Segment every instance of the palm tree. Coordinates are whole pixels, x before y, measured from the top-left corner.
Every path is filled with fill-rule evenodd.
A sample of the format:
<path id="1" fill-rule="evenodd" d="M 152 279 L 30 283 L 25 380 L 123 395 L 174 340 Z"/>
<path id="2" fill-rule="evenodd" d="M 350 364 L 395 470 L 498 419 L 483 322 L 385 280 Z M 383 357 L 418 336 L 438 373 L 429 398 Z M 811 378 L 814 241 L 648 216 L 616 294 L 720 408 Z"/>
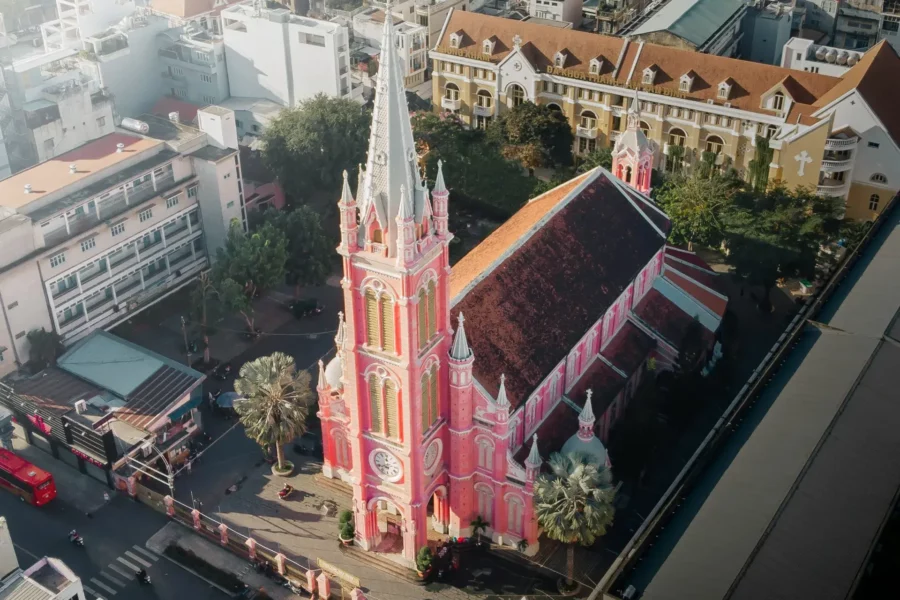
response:
<path id="1" fill-rule="evenodd" d="M 539 526 L 549 538 L 568 544 L 566 584 L 568 588 L 574 587 L 574 571 L 575 545 L 589 546 L 606 533 L 608 526 L 612 523 L 614 514 L 613 500 L 615 493 L 612 483 L 612 474 L 609 468 L 593 464 L 587 455 L 576 453 L 564 455 L 557 453 L 550 456 L 549 464 L 552 474 L 538 476 L 534 490 L 534 507 Z"/>
<path id="2" fill-rule="evenodd" d="M 235 391 L 244 398 L 234 404 L 247 435 L 264 447 L 275 444 L 277 456 L 277 470 L 285 472 L 283 445 L 305 432 L 308 407 L 312 400 L 309 374 L 305 371 L 297 372 L 293 358 L 283 353 L 277 352 L 271 354 L 243 364 L 234 385 Z"/>

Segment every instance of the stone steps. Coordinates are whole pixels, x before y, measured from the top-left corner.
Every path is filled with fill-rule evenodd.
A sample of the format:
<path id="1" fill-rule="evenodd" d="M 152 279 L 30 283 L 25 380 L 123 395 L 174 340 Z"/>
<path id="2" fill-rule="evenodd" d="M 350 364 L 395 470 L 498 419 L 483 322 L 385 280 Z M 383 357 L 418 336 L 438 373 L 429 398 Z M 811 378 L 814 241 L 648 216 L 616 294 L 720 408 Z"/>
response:
<path id="1" fill-rule="evenodd" d="M 315 477 L 316 484 L 339 495 L 347 496 L 348 498 L 352 498 L 352 487 L 348 484 L 340 480 L 326 477 L 320 474 L 316 474 Z"/>
<path id="2" fill-rule="evenodd" d="M 372 552 L 368 552 L 355 545 L 348 545 L 340 544 L 340 549 L 343 554 L 360 562 L 396 576 L 404 580 L 418 585 L 424 583 L 415 572 L 387 558 L 380 556 L 376 553 Z"/>

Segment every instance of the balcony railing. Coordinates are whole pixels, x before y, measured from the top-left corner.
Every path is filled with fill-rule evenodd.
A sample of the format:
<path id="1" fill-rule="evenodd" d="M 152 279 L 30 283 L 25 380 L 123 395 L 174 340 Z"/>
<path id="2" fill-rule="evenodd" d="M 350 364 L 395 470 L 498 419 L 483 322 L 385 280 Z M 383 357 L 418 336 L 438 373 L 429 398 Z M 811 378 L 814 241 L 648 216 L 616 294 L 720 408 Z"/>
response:
<path id="1" fill-rule="evenodd" d="M 585 127 L 579 125 L 576 129 L 576 136 L 589 139 L 596 139 L 597 135 L 597 127 Z"/>
<path id="2" fill-rule="evenodd" d="M 822 160 L 822 170 L 826 172 L 841 172 L 850 170 L 852 168 L 854 161 L 853 159 L 847 159 L 843 160 Z"/>
<path id="3" fill-rule="evenodd" d="M 484 106 L 476 104 L 473 108 L 473 114 L 480 116 L 493 116 L 493 106 Z"/>
<path id="4" fill-rule="evenodd" d="M 831 138 L 826 139 L 825 150 L 836 150 L 840 151 L 845 150 L 853 150 L 858 144 L 858 140 L 856 137 L 847 139 Z"/>
<path id="5" fill-rule="evenodd" d="M 817 186 L 817 194 L 821 196 L 828 196 L 841 197 L 846 195 L 848 188 L 847 182 L 839 182 L 826 180 Z"/>
<path id="6" fill-rule="evenodd" d="M 461 100 L 459 98 L 453 99 L 455 98 L 441 97 L 441 105 L 443 109 L 447 110 L 451 110 L 455 111 L 460 109 L 461 104 Z"/>

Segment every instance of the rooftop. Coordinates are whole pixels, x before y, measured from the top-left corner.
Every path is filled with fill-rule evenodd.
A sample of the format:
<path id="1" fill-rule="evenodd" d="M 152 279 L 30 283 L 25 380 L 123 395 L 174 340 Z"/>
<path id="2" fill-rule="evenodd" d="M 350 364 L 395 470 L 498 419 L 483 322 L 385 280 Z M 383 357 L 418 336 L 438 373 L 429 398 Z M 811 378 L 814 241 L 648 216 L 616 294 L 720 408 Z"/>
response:
<path id="1" fill-rule="evenodd" d="M 122 133 L 114 133 L 92 141 L 57 157 L 43 162 L 4 180 L 0 181 L 0 204 L 8 208 L 19 209 L 46 196 L 106 170 L 110 170 L 123 161 L 160 145 L 159 141 Z M 31 185 L 31 193 L 25 194 L 25 184 Z M 118 143 L 124 144 L 124 151 L 117 152 Z M 74 164 L 78 168 L 73 174 L 69 167 Z"/>
<path id="2" fill-rule="evenodd" d="M 892 275 L 900 258 L 900 211 L 893 210 L 840 287 L 817 316 L 818 326 L 809 325 L 782 367 L 706 469 L 629 580 L 647 600 L 691 598 L 702 600 L 759 598 L 837 600 L 852 597 L 858 578 L 895 503 L 900 483 L 900 403 L 896 403 L 897 374 L 900 370 L 900 350 L 896 319 L 900 305 L 900 282 Z"/>
<path id="3" fill-rule="evenodd" d="M 26 571 L 26 575 L 41 586 L 46 589 L 56 593 L 62 592 L 68 585 L 77 579 L 74 575 L 62 562 L 57 559 L 51 558 L 44 558 Z"/>
<path id="4" fill-rule="evenodd" d="M 243 0 L 151 0 L 149 3 L 151 9 L 160 13 L 182 18 L 190 18 L 209 13 L 217 14 L 229 5 Z"/>
<path id="5" fill-rule="evenodd" d="M 745 4 L 743 0 L 670 0 L 630 34 L 636 36 L 659 31 L 667 31 L 689 42 L 697 47 L 701 46 L 739 11 Z"/>
<path id="6" fill-rule="evenodd" d="M 7 587 L 0 590 L 0 600 L 51 600 L 55 597 L 53 593 L 45 589 L 33 581 L 20 575 L 13 575 L 17 578 Z"/>

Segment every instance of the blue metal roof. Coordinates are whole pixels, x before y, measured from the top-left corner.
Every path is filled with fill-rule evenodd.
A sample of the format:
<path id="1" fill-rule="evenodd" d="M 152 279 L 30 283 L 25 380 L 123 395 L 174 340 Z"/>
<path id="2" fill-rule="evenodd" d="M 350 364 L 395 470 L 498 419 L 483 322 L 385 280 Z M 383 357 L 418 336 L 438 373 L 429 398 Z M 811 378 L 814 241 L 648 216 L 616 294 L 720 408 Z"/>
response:
<path id="1" fill-rule="evenodd" d="M 634 31 L 631 35 L 641 35 L 659 31 L 665 31 L 682 38 L 698 47 L 702 45 L 736 13 L 740 10 L 744 4 L 743 0 L 671 0 Z"/>

